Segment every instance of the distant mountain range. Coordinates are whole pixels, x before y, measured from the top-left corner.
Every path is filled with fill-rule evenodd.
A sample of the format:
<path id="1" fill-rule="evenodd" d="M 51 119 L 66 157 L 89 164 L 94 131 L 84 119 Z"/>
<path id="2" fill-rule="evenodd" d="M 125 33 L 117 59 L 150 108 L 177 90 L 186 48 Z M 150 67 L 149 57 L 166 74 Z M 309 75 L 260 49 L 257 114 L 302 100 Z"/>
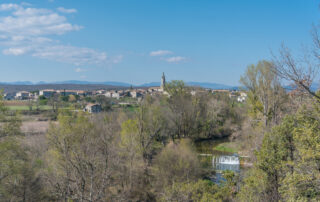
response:
<path id="1" fill-rule="evenodd" d="M 106 82 L 93 82 L 87 81 L 71 80 L 67 80 L 69 81 L 53 82 L 46 82 L 42 81 L 34 83 L 29 81 L 6 82 L 0 82 L 0 85 L 37 85 L 58 84 L 67 84 L 88 85 L 105 85 L 109 86 L 128 87 L 132 86 L 135 87 L 145 87 L 160 86 L 160 82 L 152 82 L 139 85 L 133 85 L 129 83 L 121 82 L 112 82 L 114 81 Z M 186 82 L 187 85 L 192 86 L 197 86 L 205 88 L 216 89 L 238 89 L 238 87 L 236 86 L 231 86 L 222 84 L 205 82 Z"/>
<path id="2" fill-rule="evenodd" d="M 315 91 L 314 92 L 318 90 L 320 88 L 320 84 L 318 83 L 312 83 L 312 85 L 310 87 L 311 91 Z M 294 90 L 296 88 L 292 85 L 287 85 L 283 87 L 288 91 Z"/>
<path id="3" fill-rule="evenodd" d="M 63 89 L 67 88 L 74 89 L 86 89 L 107 88 L 127 88 L 132 86 L 136 88 L 143 87 L 149 87 L 160 86 L 160 82 L 154 82 L 146 83 L 139 85 L 133 85 L 129 83 L 108 81 L 104 82 L 93 82 L 87 81 L 71 80 L 66 81 L 56 82 L 46 82 L 42 81 L 38 82 L 23 81 L 9 82 L 0 82 L 0 89 L 5 88 L 5 92 L 8 89 L 15 90 L 40 89 L 52 88 Z M 234 86 L 216 83 L 204 82 L 186 82 L 186 85 L 191 86 L 196 86 L 204 88 L 215 89 L 220 89 L 237 90 L 241 87 L 237 86 Z M 320 87 L 320 83 L 314 83 L 310 86 L 312 91 L 316 91 Z M 287 91 L 291 91 L 295 88 L 291 85 L 285 85 L 284 87 Z"/>

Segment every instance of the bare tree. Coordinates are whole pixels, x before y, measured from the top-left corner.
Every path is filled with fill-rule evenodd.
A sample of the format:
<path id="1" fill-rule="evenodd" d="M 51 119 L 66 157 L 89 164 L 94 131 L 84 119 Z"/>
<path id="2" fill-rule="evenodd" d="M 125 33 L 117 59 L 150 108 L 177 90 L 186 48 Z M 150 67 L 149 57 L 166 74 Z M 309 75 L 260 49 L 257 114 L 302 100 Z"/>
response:
<path id="1" fill-rule="evenodd" d="M 279 56 L 273 56 L 273 69 L 278 76 L 285 80 L 293 82 L 297 89 L 298 90 L 307 94 L 316 99 L 320 104 L 320 96 L 315 93 L 311 88 L 312 83 L 318 74 L 319 69 L 320 53 L 320 41 L 317 27 L 314 27 L 312 33 L 313 40 L 314 46 L 313 50 L 311 54 L 307 51 L 305 51 L 304 56 L 300 58 L 294 57 L 292 53 L 286 45 L 282 45 L 279 52 Z"/>

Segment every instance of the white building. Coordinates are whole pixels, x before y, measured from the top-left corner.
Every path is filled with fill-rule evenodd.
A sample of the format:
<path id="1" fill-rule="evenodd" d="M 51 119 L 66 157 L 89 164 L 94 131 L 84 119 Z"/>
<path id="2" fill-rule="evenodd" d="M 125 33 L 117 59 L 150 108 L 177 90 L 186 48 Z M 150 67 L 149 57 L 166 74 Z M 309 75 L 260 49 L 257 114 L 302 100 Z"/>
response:
<path id="1" fill-rule="evenodd" d="M 16 93 L 15 98 L 15 99 L 22 100 L 29 99 L 30 97 L 30 93 L 26 91 L 20 91 Z"/>
<path id="2" fill-rule="evenodd" d="M 247 94 L 244 92 L 240 92 L 240 96 L 237 97 L 237 101 L 240 102 L 244 102 L 247 98 Z"/>
<path id="3" fill-rule="evenodd" d="M 142 97 L 142 94 L 140 92 L 136 91 L 130 91 L 130 95 L 133 99 L 134 98 Z"/>
<path id="4" fill-rule="evenodd" d="M 52 97 L 56 92 L 57 94 L 56 90 L 51 89 L 48 89 L 44 90 L 40 90 L 39 92 L 39 96 L 50 97 Z"/>

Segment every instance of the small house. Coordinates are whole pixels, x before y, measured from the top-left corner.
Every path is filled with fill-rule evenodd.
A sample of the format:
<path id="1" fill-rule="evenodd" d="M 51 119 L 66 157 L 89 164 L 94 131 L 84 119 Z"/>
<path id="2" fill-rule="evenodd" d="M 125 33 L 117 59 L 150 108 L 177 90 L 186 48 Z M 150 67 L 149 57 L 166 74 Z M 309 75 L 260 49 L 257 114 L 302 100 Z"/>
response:
<path id="1" fill-rule="evenodd" d="M 88 103 L 84 109 L 85 112 L 92 113 L 98 113 L 102 111 L 101 105 L 99 104 L 94 104 L 90 103 L 89 105 Z"/>

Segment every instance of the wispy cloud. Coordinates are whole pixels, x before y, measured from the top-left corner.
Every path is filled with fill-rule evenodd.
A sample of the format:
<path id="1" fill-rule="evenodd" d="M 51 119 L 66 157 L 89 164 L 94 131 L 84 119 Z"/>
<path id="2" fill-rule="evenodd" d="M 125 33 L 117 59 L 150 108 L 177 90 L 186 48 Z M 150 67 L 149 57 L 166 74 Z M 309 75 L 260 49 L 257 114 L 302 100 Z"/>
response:
<path id="1" fill-rule="evenodd" d="M 86 48 L 81 48 L 72 46 L 58 45 L 56 46 L 48 46 L 40 49 L 31 55 L 33 56 L 45 59 L 53 60 L 61 62 L 69 63 L 77 65 L 92 64 L 99 64 L 108 60 L 107 55 L 105 52 L 98 52 L 92 49 Z"/>
<path id="2" fill-rule="evenodd" d="M 170 57 L 168 56 L 174 54 L 174 52 L 167 50 L 156 50 L 158 51 L 153 51 L 148 54 L 151 56 L 156 56 L 160 57 L 160 60 L 163 60 L 170 63 L 177 63 L 181 62 L 186 61 L 186 57 L 178 56 L 172 56 Z"/>
<path id="3" fill-rule="evenodd" d="M 81 68 L 77 68 L 76 67 L 75 72 L 79 73 L 82 72 L 86 72 L 88 70 Z"/>
<path id="4" fill-rule="evenodd" d="M 186 57 L 178 56 L 173 57 L 165 58 L 164 60 L 170 63 L 177 63 L 181 62 L 186 61 Z"/>
<path id="5" fill-rule="evenodd" d="M 3 50 L 3 54 L 8 55 L 14 55 L 16 56 L 25 54 L 27 52 L 27 48 L 21 47 L 23 48 L 11 48 Z"/>
<path id="6" fill-rule="evenodd" d="M 0 18 L 0 45 L 6 48 L 1 52 L 6 55 L 12 55 L 17 56 L 27 54 L 31 56 L 75 65 L 96 64 L 101 65 L 113 63 L 119 63 L 122 59 L 122 55 L 118 56 L 108 56 L 106 52 L 96 50 L 89 48 L 61 44 L 61 42 L 50 37 L 62 35 L 68 32 L 77 31 L 81 30 L 83 27 L 69 22 L 66 17 L 52 10 L 44 8 L 35 8 L 25 4 L 0 4 L 0 13 L 6 14 L 8 15 Z M 60 7 L 57 9 L 62 13 L 73 13 L 78 12 L 74 9 L 67 9 Z"/>
<path id="7" fill-rule="evenodd" d="M 168 50 L 156 50 L 158 51 L 154 51 L 150 52 L 150 56 L 163 56 L 173 54 L 173 52 Z"/>
<path id="8" fill-rule="evenodd" d="M 75 13 L 78 11 L 75 9 L 67 9 L 63 7 L 58 7 L 57 10 L 62 13 L 68 13 L 66 14 Z"/>

